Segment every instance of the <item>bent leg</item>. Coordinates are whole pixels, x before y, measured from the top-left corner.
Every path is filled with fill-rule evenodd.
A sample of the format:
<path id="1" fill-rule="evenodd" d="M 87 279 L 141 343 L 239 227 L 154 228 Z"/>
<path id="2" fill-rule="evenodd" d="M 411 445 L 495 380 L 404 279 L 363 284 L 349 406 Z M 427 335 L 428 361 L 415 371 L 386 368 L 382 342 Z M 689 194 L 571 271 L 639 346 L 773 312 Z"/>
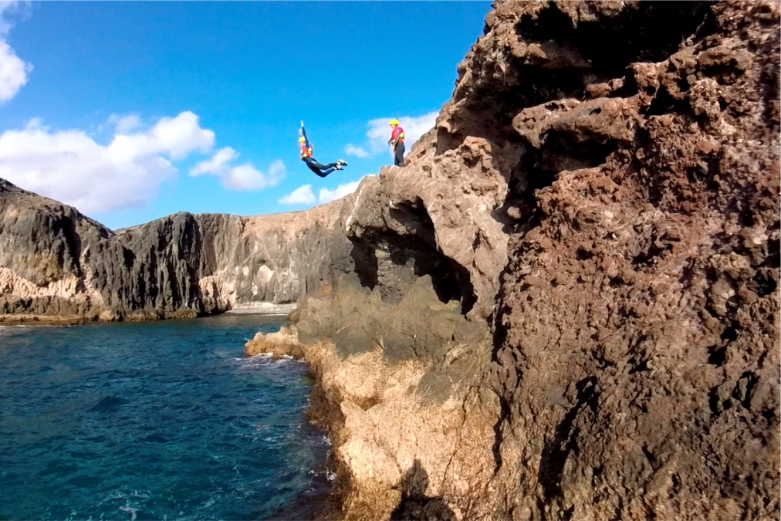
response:
<path id="1" fill-rule="evenodd" d="M 330 168 L 325 170 L 315 169 L 316 168 L 311 168 L 312 171 L 317 175 L 322 178 L 324 178 L 335 170 L 334 168 Z"/>
<path id="2" fill-rule="evenodd" d="M 324 165 L 318 162 L 313 158 L 306 158 L 304 161 L 311 171 L 320 177 L 324 178 L 335 170 L 338 165 L 337 163 L 331 163 L 327 165 Z"/>
<path id="3" fill-rule="evenodd" d="M 316 168 L 322 170 L 331 169 L 337 166 L 337 163 L 332 163 L 325 165 L 322 164 L 313 158 L 312 158 L 307 161 L 307 165 L 311 168 L 309 169 Z"/>

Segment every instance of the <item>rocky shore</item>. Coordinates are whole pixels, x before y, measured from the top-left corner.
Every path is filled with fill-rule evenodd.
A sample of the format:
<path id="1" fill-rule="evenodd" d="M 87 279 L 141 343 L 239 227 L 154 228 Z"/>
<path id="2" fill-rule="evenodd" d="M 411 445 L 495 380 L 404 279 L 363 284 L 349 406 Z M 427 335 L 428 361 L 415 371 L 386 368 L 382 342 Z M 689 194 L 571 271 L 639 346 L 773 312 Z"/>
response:
<path id="1" fill-rule="evenodd" d="M 71 208 L 0 182 L 0 321 L 149 319 L 210 314 L 264 303 L 299 303 L 286 330 L 249 341 L 246 353 L 306 358 L 318 382 L 311 398 L 313 419 L 329 431 L 338 475 L 333 516 L 347 520 L 413 519 L 502 520 L 777 519 L 779 515 L 779 304 L 780 66 L 778 2 L 501 2 L 486 17 L 484 31 L 460 65 L 452 99 L 443 106 L 434 129 L 413 146 L 404 168 L 388 167 L 363 180 L 354 194 L 306 212 L 256 217 L 180 214 L 114 233 Z"/>
<path id="2" fill-rule="evenodd" d="M 779 515 L 779 31 L 779 6 L 775 3 L 498 2 L 486 18 L 485 32 L 462 62 L 452 100 L 443 107 L 435 129 L 415 144 L 405 168 L 386 168 L 343 201 L 340 223 L 353 247 L 354 270 L 302 299 L 281 346 L 269 335 L 257 343 L 263 351 L 306 358 L 318 380 L 312 407 L 330 431 L 339 475 L 339 518 L 352 519 L 776 519 Z"/>

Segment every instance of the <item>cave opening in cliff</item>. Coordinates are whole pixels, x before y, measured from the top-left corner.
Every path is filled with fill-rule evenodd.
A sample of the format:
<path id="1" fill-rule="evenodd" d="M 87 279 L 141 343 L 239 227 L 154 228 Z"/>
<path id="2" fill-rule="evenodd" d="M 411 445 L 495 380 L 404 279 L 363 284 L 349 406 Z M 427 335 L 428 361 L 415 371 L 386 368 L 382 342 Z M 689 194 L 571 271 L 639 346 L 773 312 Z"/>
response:
<path id="1" fill-rule="evenodd" d="M 467 270 L 441 252 L 437 247 L 433 223 L 421 201 L 410 203 L 398 203 L 390 210 L 391 216 L 405 227 L 407 233 L 399 234 L 388 229 L 367 231 L 360 239 L 352 238 L 353 246 L 351 254 L 354 264 L 354 269 L 362 286 L 373 290 L 377 288 L 384 302 L 398 303 L 417 278 L 430 276 L 433 288 L 441 302 L 459 301 L 462 315 L 468 313 L 476 303 L 476 295 Z"/>

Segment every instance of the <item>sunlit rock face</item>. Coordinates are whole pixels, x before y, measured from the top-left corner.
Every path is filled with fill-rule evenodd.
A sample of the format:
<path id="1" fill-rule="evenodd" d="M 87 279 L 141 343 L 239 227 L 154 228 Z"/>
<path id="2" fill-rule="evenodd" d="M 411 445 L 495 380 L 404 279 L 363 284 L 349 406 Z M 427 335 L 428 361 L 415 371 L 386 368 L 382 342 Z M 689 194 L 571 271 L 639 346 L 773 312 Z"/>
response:
<path id="1" fill-rule="evenodd" d="M 76 209 L 36 195 L 0 180 L 0 319 L 7 322 L 25 320 L 61 322 L 126 319 L 137 320 L 209 315 L 240 307 L 258 307 L 265 303 L 292 303 L 309 290 L 332 278 L 333 273 L 350 269 L 349 243 L 336 224 L 340 210 L 337 202 L 304 212 L 252 217 L 241 217 L 232 215 L 179 213 L 143 225 L 114 232 L 81 214 Z"/>

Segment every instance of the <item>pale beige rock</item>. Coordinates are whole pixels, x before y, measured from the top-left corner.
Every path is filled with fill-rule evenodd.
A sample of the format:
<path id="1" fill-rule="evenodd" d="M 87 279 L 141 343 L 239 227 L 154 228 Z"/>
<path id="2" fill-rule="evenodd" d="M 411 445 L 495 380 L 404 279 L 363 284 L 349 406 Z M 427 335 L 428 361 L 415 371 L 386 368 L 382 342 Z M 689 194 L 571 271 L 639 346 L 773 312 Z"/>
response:
<path id="1" fill-rule="evenodd" d="M 259 332 L 249 341 L 245 345 L 245 356 L 251 357 L 263 354 L 268 354 L 275 358 L 279 358 L 285 356 L 289 356 L 299 360 L 305 356 L 295 330 L 283 326 L 278 332 L 266 334 Z"/>

